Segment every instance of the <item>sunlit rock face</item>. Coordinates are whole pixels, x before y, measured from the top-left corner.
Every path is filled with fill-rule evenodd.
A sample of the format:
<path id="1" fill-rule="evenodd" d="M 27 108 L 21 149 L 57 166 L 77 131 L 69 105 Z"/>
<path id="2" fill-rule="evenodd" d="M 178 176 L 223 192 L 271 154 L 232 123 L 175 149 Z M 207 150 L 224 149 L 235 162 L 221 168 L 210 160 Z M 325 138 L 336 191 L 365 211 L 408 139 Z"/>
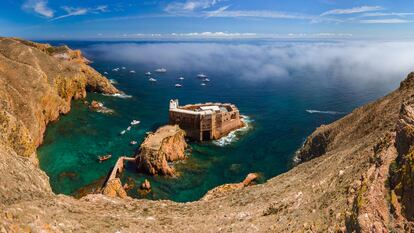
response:
<path id="1" fill-rule="evenodd" d="M 174 169 L 169 166 L 167 162 L 171 162 L 184 159 L 186 158 L 185 151 L 187 144 L 185 140 L 185 132 L 176 125 L 168 125 L 160 128 L 154 133 L 147 136 L 147 137 L 141 145 L 138 153 L 136 156 L 136 161 L 138 170 L 152 175 L 160 174 L 161 175 L 172 176 L 176 175 Z"/>

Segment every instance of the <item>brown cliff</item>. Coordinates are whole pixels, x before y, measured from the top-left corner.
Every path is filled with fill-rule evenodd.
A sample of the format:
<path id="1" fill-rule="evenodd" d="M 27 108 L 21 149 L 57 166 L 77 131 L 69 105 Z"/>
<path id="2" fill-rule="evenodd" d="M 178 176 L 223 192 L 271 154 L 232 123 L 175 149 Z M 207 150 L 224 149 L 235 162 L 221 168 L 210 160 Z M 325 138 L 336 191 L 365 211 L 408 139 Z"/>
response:
<path id="1" fill-rule="evenodd" d="M 169 166 L 167 162 L 171 162 L 184 159 L 186 158 L 185 151 L 187 144 L 185 140 L 185 132 L 176 125 L 169 125 L 158 128 L 155 133 L 148 135 L 140 147 L 139 152 L 136 156 L 136 161 L 138 170 L 152 175 L 158 175 L 156 174 L 171 176 L 175 175 L 174 169 Z"/>
<path id="2" fill-rule="evenodd" d="M 409 205 L 410 199 L 404 199 L 405 193 L 410 194 L 409 180 L 411 176 L 410 157 L 405 152 L 411 143 L 410 134 L 398 129 L 402 103 L 409 103 L 414 93 L 414 74 L 410 74 L 397 90 L 378 100 L 355 110 L 347 116 L 331 124 L 320 128 L 308 138 L 303 149 L 298 152 L 303 162 L 291 170 L 269 180 L 265 183 L 234 190 L 223 195 L 189 203 L 176 203 L 169 201 L 156 201 L 112 198 L 102 195 L 89 195 L 79 200 L 65 195 L 56 195 L 51 191 L 48 176 L 27 158 L 35 155 L 35 148 L 41 143 L 46 124 L 58 118 L 59 114 L 68 112 L 70 99 L 85 97 L 85 90 L 116 92 L 109 82 L 85 64 L 53 56 L 43 50 L 49 46 L 14 39 L 2 38 L 0 42 L 0 123 L 1 127 L 0 144 L 0 231 L 5 232 L 118 232 L 313 232 L 407 232 L 410 228 L 411 221 Z M 397 184 L 390 190 L 388 183 Z M 404 186 L 398 190 L 398 184 Z"/>

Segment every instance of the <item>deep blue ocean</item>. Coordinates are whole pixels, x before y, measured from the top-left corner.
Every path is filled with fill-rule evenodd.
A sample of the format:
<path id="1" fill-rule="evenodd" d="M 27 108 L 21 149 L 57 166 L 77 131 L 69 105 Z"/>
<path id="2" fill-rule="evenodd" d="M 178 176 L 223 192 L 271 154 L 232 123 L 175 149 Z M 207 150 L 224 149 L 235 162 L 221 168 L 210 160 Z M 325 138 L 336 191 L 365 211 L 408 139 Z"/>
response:
<path id="1" fill-rule="evenodd" d="M 181 104 L 205 102 L 229 102 L 237 105 L 241 113 L 249 118 L 249 127 L 219 142 L 191 143 L 191 153 L 188 160 L 173 164 L 180 174 L 178 178 L 149 177 L 136 171 L 133 165 L 129 165 L 122 178 L 124 182 L 134 180 L 138 185 L 128 193 L 136 198 L 167 199 L 183 202 L 197 200 L 214 187 L 225 183 L 240 182 L 249 172 L 259 172 L 262 177 L 261 182 L 291 169 L 293 155 L 309 134 L 322 124 L 328 124 L 342 117 L 357 107 L 381 97 L 398 86 L 405 71 L 393 73 L 384 78 L 371 68 L 365 70 L 360 67 L 368 66 L 360 59 L 352 63 L 359 50 L 339 42 L 325 41 L 252 41 L 228 42 L 224 41 L 208 42 L 94 42 L 52 41 L 54 45 L 67 44 L 73 48 L 82 50 L 86 57 L 93 61 L 92 66 L 113 81 L 118 89 L 126 93 L 126 98 L 115 97 L 92 93 L 86 99 L 102 101 L 106 107 L 115 111 L 112 115 L 91 111 L 81 100 L 73 101 L 71 112 L 48 126 L 44 142 L 38 151 L 41 168 L 49 175 L 54 192 L 75 195 L 81 189 L 105 177 L 120 155 L 132 156 L 148 131 L 152 131 L 168 122 L 168 106 L 170 98 L 179 99 Z M 136 191 L 139 185 L 145 178 L 149 179 L 153 188 L 150 194 L 143 196 Z M 135 119 L 142 122 L 123 135 L 119 134 Z M 203 86 L 197 76 L 200 72 L 208 75 L 211 81 Z M 98 163 L 96 157 L 109 153 L 114 156 L 104 163 Z M 149 82 L 145 75 L 148 70 L 158 82 Z M 153 71 L 162 67 L 167 68 L 167 73 L 159 74 Z M 137 145 L 129 145 L 132 140 L 138 141 Z M 182 84 L 181 89 L 173 86 L 178 83 Z M 180 81 L 181 76 L 186 79 Z"/>

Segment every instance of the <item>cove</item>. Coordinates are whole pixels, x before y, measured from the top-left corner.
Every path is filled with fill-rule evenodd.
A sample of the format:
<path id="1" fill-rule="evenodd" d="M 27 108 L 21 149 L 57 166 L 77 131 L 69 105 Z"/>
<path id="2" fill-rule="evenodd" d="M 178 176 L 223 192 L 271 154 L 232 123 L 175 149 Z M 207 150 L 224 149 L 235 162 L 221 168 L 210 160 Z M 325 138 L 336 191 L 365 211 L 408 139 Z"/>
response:
<path id="1" fill-rule="evenodd" d="M 199 199 L 209 190 L 221 184 L 239 182 L 250 172 L 259 172 L 264 181 L 286 171 L 292 167 L 292 157 L 308 135 L 319 125 L 333 122 L 356 107 L 378 98 L 395 87 L 397 83 L 376 82 L 365 85 L 354 80 L 350 83 L 343 74 L 338 74 L 335 67 L 320 69 L 289 66 L 282 72 L 269 64 L 283 63 L 278 56 L 268 55 L 267 59 L 256 59 L 252 51 L 243 59 L 249 69 L 244 68 L 235 49 L 254 48 L 260 49 L 270 43 L 245 42 L 236 44 L 226 43 L 217 43 L 225 49 L 223 53 L 216 53 L 210 56 L 204 56 L 200 54 L 210 54 L 216 44 L 205 43 L 159 42 L 120 42 L 114 43 L 92 42 L 52 42 L 57 44 L 64 43 L 74 48 L 80 48 L 92 62 L 92 66 L 107 77 L 117 82 L 116 86 L 131 97 L 121 98 L 90 93 L 86 101 L 99 100 L 107 107 L 115 111 L 112 115 L 92 111 L 81 100 L 73 101 L 71 112 L 48 126 L 43 144 L 38 151 L 40 166 L 49 175 L 53 192 L 72 195 L 76 195 L 80 189 L 104 178 L 120 156 L 132 156 L 148 131 L 152 131 L 168 122 L 168 107 L 170 99 L 179 99 L 181 104 L 212 102 L 227 102 L 235 104 L 243 115 L 248 116 L 250 129 L 238 132 L 225 140 L 217 142 L 190 143 L 191 151 L 188 160 L 173 165 L 181 175 L 177 178 L 152 177 L 137 173 L 133 164 L 128 164 L 122 178 L 123 182 L 134 180 L 137 184 L 135 188 L 129 191 L 129 195 L 137 198 L 166 199 L 181 202 L 193 201 Z M 144 197 L 137 192 L 139 185 L 145 178 L 151 182 L 153 192 Z M 144 73 L 161 67 L 165 67 L 168 71 L 163 74 L 155 74 L 157 83 L 149 82 Z M 211 80 L 206 86 L 201 86 L 197 74 L 201 72 L 207 74 Z M 142 122 L 123 135 L 119 134 L 135 119 Z M 109 153 L 114 156 L 104 163 L 97 163 L 96 157 Z M 296 44 L 273 42 L 271 46 L 288 49 Z M 165 49 L 164 55 L 158 51 L 159 46 Z M 182 84 L 181 88 L 173 87 L 178 81 Z M 138 145 L 129 145 L 132 140 L 138 141 Z M 198 53 L 188 53 L 195 48 L 199 49 Z M 185 77 L 181 82 L 177 79 L 181 76 Z M 125 56 L 119 55 L 121 50 Z M 169 59 L 161 58 L 160 54 Z M 112 71 L 118 67 L 119 71 Z"/>

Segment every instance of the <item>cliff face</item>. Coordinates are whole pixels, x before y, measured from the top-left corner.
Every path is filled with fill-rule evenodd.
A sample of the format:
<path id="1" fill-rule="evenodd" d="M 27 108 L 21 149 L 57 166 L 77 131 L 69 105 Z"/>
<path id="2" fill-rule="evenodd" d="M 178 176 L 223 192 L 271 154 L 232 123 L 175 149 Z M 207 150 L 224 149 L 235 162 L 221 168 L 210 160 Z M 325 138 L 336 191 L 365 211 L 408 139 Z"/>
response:
<path id="1" fill-rule="evenodd" d="M 147 136 L 147 137 L 141 145 L 136 160 L 138 170 L 142 171 L 151 175 L 155 175 L 157 174 L 171 176 L 175 175 L 174 169 L 169 166 L 167 162 L 171 162 L 184 159 L 186 158 L 185 151 L 187 144 L 185 141 L 185 132 L 178 127 L 178 125 L 171 126 L 171 124 L 160 128 L 154 133 Z"/>
<path id="2" fill-rule="evenodd" d="M 47 52 L 55 47 L 47 45 L 6 38 L 0 38 L 0 110 L 1 137 L 3 142 L 12 147 L 19 155 L 27 157 L 35 157 L 35 149 L 42 141 L 44 131 L 47 123 L 56 120 L 60 114 L 67 113 L 70 109 L 70 100 L 86 97 L 86 90 L 101 92 L 112 94 L 119 92 L 105 78 L 80 60 L 82 58 L 80 52 L 76 53 L 78 57 L 68 58 L 57 58 Z M 76 52 L 67 49 L 63 54 Z"/>
<path id="3" fill-rule="evenodd" d="M 47 123 L 55 120 L 62 114 L 67 113 L 70 109 L 70 100 L 85 97 L 87 89 L 113 94 L 119 92 L 111 83 L 81 60 L 81 54 L 77 52 L 77 58 L 73 57 L 75 60 L 57 58 L 47 52 L 47 50 L 52 50 L 53 46 L 14 39 L 0 37 L 0 137 L 2 159 L 6 158 L 5 154 L 12 157 L 2 161 L 3 170 L 22 175 L 17 181 L 7 176 L 14 173 L 5 173 L 1 181 L 7 183 L 3 186 L 0 202 L 8 201 L 18 194 L 23 196 L 40 195 L 51 195 L 47 177 L 42 172 L 25 160 L 17 156 L 25 157 L 36 163 L 36 149 L 41 143 Z M 24 164 L 18 165 L 27 167 L 31 171 L 24 174 L 14 165 L 13 160 L 18 160 Z M 27 181 L 30 185 L 28 186 L 18 180 Z M 67 48 L 66 53 L 76 53 Z"/>
<path id="4" fill-rule="evenodd" d="M 54 49 L 49 46 L 13 39 L 1 38 L 0 43 L 0 172 L 0 231 L 5 232 L 145 232 L 347 232 L 406 232 L 412 229 L 412 106 L 414 91 L 414 74 L 410 74 L 397 90 L 378 100 L 355 110 L 350 114 L 331 124 L 319 128 L 308 138 L 302 149 L 298 151 L 298 166 L 262 184 L 240 188 L 241 184 L 223 186 L 218 195 L 210 195 L 207 199 L 189 203 L 176 203 L 169 201 L 156 201 L 113 198 L 102 195 L 89 195 L 79 200 L 66 196 L 52 194 L 47 176 L 29 159 L 34 157 L 36 147 L 41 143 L 46 124 L 69 110 L 70 99 L 84 97 L 86 89 L 111 93 L 117 92 L 106 79 L 85 64 L 75 52 L 70 55 L 60 55 L 66 48 Z"/>

